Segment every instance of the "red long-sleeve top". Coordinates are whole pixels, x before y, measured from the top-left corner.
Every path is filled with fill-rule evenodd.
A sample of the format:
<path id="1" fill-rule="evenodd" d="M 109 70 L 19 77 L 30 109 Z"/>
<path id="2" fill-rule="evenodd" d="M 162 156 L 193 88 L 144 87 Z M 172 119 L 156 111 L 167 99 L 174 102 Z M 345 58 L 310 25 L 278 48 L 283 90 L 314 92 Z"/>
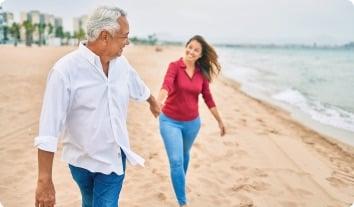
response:
<path id="1" fill-rule="evenodd" d="M 189 121 L 194 119 L 198 117 L 199 113 L 198 108 L 198 100 L 199 94 L 202 94 L 204 101 L 209 108 L 216 106 L 210 91 L 208 79 L 203 76 L 200 67 L 196 64 L 196 69 L 192 77 L 188 76 L 185 65 L 182 58 L 178 60 L 170 63 L 163 82 L 162 89 L 167 90 L 168 94 L 164 107 L 162 108 L 162 112 L 166 115 L 176 120 L 181 121 Z"/>

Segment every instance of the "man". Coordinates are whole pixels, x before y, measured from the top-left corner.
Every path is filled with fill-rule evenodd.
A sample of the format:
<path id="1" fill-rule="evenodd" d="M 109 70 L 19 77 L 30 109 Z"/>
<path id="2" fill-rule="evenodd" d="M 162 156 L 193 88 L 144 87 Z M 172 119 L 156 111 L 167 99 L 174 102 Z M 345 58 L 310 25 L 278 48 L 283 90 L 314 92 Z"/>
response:
<path id="1" fill-rule="evenodd" d="M 78 49 L 60 59 L 54 66 L 49 75 L 40 119 L 39 136 L 35 138 L 35 145 L 38 149 L 38 163 L 39 171 L 36 195 L 36 206 L 42 207 L 55 206 L 55 192 L 52 180 L 52 166 L 54 153 L 57 149 L 58 136 L 65 131 L 63 138 L 63 160 L 68 163 L 73 178 L 78 185 L 82 195 L 82 207 L 117 207 L 119 195 L 124 177 L 126 159 L 133 165 L 138 164 L 143 165 L 144 160 L 130 149 L 126 123 L 129 98 L 140 101 L 147 100 L 150 105 L 150 110 L 156 118 L 159 114 L 160 109 L 154 97 L 150 95 L 150 91 L 122 54 L 123 49 L 128 43 L 129 25 L 124 11 L 118 8 L 100 7 L 89 17 L 87 24 L 87 32 L 88 40 L 86 44 L 81 43 Z"/>

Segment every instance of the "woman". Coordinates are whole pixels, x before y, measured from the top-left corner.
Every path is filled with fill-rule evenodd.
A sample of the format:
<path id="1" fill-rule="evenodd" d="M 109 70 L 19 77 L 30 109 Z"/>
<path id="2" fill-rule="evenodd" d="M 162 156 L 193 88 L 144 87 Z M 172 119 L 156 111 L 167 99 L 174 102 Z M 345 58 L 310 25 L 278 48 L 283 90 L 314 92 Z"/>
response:
<path id="1" fill-rule="evenodd" d="M 200 128 L 200 120 L 198 110 L 198 97 L 200 93 L 209 109 L 217 121 L 220 129 L 220 134 L 222 137 L 225 133 L 225 128 L 222 120 L 219 115 L 209 88 L 209 82 L 220 72 L 220 66 L 217 60 L 217 55 L 214 49 L 200 36 L 196 35 L 189 40 L 186 44 L 184 56 L 178 60 L 170 63 L 161 89 L 158 98 L 158 102 L 163 110 L 159 117 L 160 125 L 160 132 L 163 139 L 169 160 L 171 177 L 173 186 L 178 202 L 180 206 L 186 206 L 185 178 L 188 166 L 190 150 Z"/>

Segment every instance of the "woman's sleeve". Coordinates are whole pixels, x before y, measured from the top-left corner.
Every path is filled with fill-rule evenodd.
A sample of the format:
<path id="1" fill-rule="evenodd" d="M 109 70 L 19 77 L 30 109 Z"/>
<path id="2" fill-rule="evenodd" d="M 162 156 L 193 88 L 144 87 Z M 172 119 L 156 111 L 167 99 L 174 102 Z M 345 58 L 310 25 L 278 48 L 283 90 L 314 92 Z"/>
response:
<path id="1" fill-rule="evenodd" d="M 167 71 L 165 75 L 162 87 L 162 89 L 168 90 L 167 91 L 169 95 L 172 90 L 173 90 L 174 86 L 174 82 L 176 78 L 177 74 L 177 69 L 178 69 L 175 64 L 171 63 L 170 63 Z"/>
<path id="2" fill-rule="evenodd" d="M 205 78 L 203 79 L 202 94 L 204 101 L 208 107 L 209 108 L 215 107 L 216 105 L 213 99 L 209 86 L 209 81 Z"/>

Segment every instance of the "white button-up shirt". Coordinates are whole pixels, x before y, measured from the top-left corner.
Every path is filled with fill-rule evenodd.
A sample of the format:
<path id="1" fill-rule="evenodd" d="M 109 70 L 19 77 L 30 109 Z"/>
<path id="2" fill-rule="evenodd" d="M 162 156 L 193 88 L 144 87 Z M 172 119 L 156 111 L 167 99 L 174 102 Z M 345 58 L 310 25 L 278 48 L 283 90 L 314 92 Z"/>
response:
<path id="1" fill-rule="evenodd" d="M 139 164 L 143 166 L 144 160 L 130 149 L 128 133 L 126 122 L 127 116 L 128 103 L 130 99 L 141 101 L 147 100 L 150 95 L 150 91 L 123 55 L 110 61 L 109 68 L 108 77 L 104 74 L 99 57 L 96 55 L 84 45 L 80 44 L 79 48 L 60 59 L 54 66 L 49 74 L 41 113 L 39 129 L 39 135 L 35 139 L 35 146 L 44 151 L 56 152 L 58 140 L 63 132 L 63 152 L 62 157 L 64 161 L 75 166 L 87 169 L 92 172 L 100 172 L 106 174 L 113 172 L 119 175 L 124 174 L 121 156 L 121 148 L 126 155 L 128 161 L 133 165 Z"/>

